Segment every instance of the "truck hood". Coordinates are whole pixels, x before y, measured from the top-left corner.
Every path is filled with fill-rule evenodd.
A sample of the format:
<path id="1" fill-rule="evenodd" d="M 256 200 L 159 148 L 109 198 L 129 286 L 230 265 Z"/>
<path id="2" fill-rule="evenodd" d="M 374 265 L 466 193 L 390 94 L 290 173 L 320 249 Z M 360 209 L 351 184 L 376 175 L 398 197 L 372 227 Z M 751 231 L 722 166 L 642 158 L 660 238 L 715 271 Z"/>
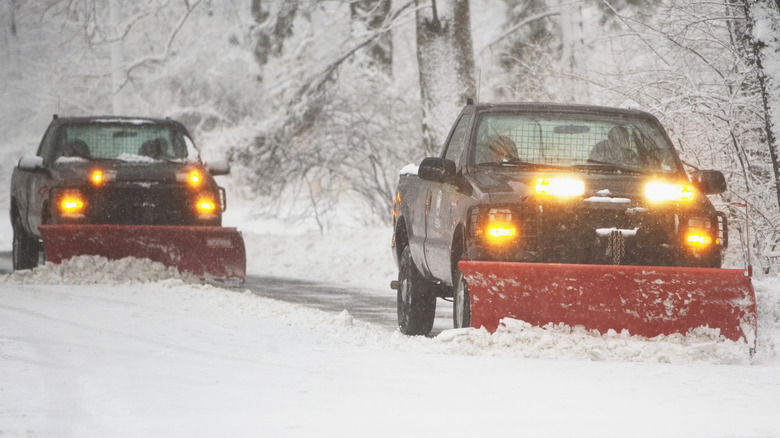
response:
<path id="1" fill-rule="evenodd" d="M 192 163 L 156 161 L 152 162 L 132 162 L 112 160 L 69 160 L 62 162 L 57 162 L 54 167 L 57 178 L 67 185 L 79 185 L 85 183 L 94 170 L 100 170 L 105 174 L 112 174 L 116 182 L 175 183 L 177 179 L 177 174 L 196 168 L 201 170 L 201 174 L 207 174 L 201 165 Z"/>

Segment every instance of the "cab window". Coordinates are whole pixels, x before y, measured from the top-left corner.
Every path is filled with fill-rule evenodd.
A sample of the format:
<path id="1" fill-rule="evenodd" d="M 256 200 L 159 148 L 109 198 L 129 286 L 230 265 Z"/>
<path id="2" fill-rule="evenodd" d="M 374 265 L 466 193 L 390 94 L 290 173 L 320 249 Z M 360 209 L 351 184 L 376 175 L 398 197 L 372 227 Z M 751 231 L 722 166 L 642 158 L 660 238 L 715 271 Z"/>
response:
<path id="1" fill-rule="evenodd" d="M 469 124 L 471 117 L 467 115 L 463 115 L 458 121 L 447 146 L 444 158 L 454 161 L 458 164 L 467 140 Z"/>

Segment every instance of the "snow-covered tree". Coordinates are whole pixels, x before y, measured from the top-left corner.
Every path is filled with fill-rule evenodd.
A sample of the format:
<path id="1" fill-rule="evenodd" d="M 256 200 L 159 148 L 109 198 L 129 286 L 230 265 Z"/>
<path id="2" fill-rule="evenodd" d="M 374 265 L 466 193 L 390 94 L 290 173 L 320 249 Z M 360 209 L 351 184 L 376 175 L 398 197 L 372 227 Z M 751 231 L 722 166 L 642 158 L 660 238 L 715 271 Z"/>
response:
<path id="1" fill-rule="evenodd" d="M 29 124 L 12 122 L 18 117 L 24 120 L 35 119 L 39 132 L 53 113 L 71 115 L 112 113 L 117 92 L 121 93 L 124 114 L 135 114 L 179 117 L 197 131 L 229 126 L 255 112 L 253 100 L 258 94 L 256 83 L 256 65 L 244 44 L 249 20 L 230 3 L 217 3 L 200 0 L 132 2 L 109 0 L 14 0 L 11 4 L 1 3 L 14 19 L 14 37 L 6 39 L 0 49 L 0 56 L 14 58 L 0 70 L 0 77 L 7 86 L 3 88 L 4 98 L 19 103 L 1 120 L 8 120 L 12 130 Z M 22 92 L 24 97 L 9 99 L 9 94 Z"/>
<path id="2" fill-rule="evenodd" d="M 780 134 L 780 10 L 780 3 L 773 3 L 767 0 L 744 0 L 745 11 L 747 26 L 750 31 L 750 44 L 763 104 L 767 147 L 772 163 L 774 182 L 778 205 L 780 205 L 780 147 L 778 143 Z"/>
<path id="3" fill-rule="evenodd" d="M 291 218 L 314 218 L 321 230 L 331 228 L 332 211 L 338 204 L 348 205 L 358 222 L 388 221 L 398 170 L 414 152 L 408 153 L 420 143 L 408 140 L 415 137 L 416 113 L 407 109 L 417 105 L 396 90 L 392 77 L 391 31 L 413 3 L 406 2 L 389 11 L 390 2 L 384 0 L 356 2 L 314 2 L 299 6 L 287 34 L 275 32 L 275 24 L 290 17 L 286 2 L 262 2 L 265 10 L 254 30 L 256 53 L 269 54 L 258 59 L 262 69 L 262 87 L 267 93 L 265 101 L 275 115 L 264 121 L 253 144 L 246 148 L 237 148 L 233 154 L 245 168 L 245 173 L 254 191 L 264 199 L 262 213 Z M 294 50 L 270 50 L 281 45 Z"/>
<path id="4" fill-rule="evenodd" d="M 452 122 L 467 99 L 476 97 L 469 0 L 419 0 L 416 18 L 417 28 L 417 55 L 423 114 L 422 127 L 424 150 L 431 155 L 438 153 L 443 144 Z"/>

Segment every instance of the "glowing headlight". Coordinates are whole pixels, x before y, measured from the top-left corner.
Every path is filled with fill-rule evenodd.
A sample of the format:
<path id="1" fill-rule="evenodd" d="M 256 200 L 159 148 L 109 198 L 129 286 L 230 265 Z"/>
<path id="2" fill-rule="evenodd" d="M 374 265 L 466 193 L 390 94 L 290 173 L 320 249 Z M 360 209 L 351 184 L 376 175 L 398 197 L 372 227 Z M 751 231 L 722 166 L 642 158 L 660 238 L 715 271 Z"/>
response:
<path id="1" fill-rule="evenodd" d="M 102 184 L 104 180 L 102 171 L 98 170 L 96 170 L 92 172 L 90 179 L 91 180 L 93 184 L 98 185 Z"/>
<path id="2" fill-rule="evenodd" d="M 657 182 L 649 182 L 645 187 L 645 195 L 651 202 L 680 201 L 692 201 L 694 197 L 694 190 L 692 185 L 686 184 L 681 184 Z"/>
<path id="3" fill-rule="evenodd" d="M 202 176 L 198 170 L 189 170 L 191 171 L 176 173 L 176 181 L 186 183 L 192 187 L 197 187 L 201 184 L 202 180 Z"/>
<path id="4" fill-rule="evenodd" d="M 89 181 L 95 186 L 100 186 L 107 182 L 111 182 L 116 180 L 116 171 L 107 171 L 105 172 L 99 169 L 95 169 L 90 173 L 89 177 Z"/>
<path id="5" fill-rule="evenodd" d="M 585 190 L 584 181 L 576 179 L 575 178 L 563 178 L 540 178 L 535 181 L 535 190 L 537 194 L 554 196 L 559 197 L 572 197 L 584 195 Z"/>

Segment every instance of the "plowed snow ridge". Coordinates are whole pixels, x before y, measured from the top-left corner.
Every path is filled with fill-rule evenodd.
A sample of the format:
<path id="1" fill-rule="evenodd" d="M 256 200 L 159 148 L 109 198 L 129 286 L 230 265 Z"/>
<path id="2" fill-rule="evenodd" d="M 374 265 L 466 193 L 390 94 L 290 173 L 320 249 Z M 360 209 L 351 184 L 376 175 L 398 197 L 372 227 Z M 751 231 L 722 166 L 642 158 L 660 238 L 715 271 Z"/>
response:
<path id="1" fill-rule="evenodd" d="M 140 259 L 107 260 L 99 257 L 82 256 L 58 265 L 48 264 L 30 271 L 22 271 L 2 277 L 0 281 L 11 284 L 71 285 L 76 284 L 149 284 L 143 288 L 176 290 L 176 299 L 195 307 L 232 313 L 255 314 L 259 317 L 278 318 L 284 323 L 305 329 L 327 342 L 366 346 L 387 347 L 402 351 L 414 351 L 444 354 L 504 356 L 533 358 L 682 363 L 687 362 L 702 362 L 726 364 L 743 364 L 751 361 L 745 345 L 722 339 L 715 330 L 699 329 L 687 335 L 661 336 L 649 339 L 611 331 L 605 334 L 587 331 L 579 327 L 556 326 L 534 327 L 520 321 L 509 319 L 493 334 L 481 329 L 446 330 L 434 338 L 409 337 L 354 319 L 346 310 L 339 314 L 332 314 L 302 306 L 258 297 L 247 291 L 243 293 L 205 285 L 198 285 L 196 281 L 158 263 Z M 772 284 L 758 283 L 757 288 L 759 309 L 759 349 L 753 361 L 776 361 L 776 340 L 780 331 L 780 302 Z M 169 294 L 159 293 L 162 298 Z"/>

